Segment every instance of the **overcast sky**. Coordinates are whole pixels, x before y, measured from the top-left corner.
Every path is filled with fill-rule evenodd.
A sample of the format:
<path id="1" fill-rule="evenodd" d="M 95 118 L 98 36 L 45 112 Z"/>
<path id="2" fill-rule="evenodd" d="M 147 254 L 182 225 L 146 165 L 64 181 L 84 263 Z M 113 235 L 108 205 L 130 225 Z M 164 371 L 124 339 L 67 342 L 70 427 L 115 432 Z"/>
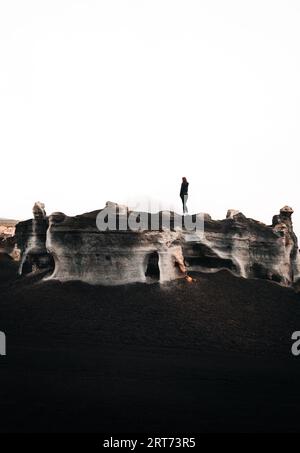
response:
<path id="1" fill-rule="evenodd" d="M 0 216 L 20 219 L 29 218 L 34 200 L 45 202 L 47 212 L 60 211 L 73 215 L 103 207 L 107 200 L 146 207 L 147 200 L 153 200 L 163 208 L 181 209 L 179 191 L 182 176 L 186 176 L 190 183 L 189 210 L 195 212 L 208 212 L 215 218 L 224 218 L 228 208 L 240 209 L 246 215 L 268 223 L 283 204 L 291 205 L 295 209 L 294 222 L 300 236 L 299 162 L 300 158 L 300 1 L 150 0 L 86 0 L 32 1 L 0 0 L 0 118 L 1 196 Z"/>

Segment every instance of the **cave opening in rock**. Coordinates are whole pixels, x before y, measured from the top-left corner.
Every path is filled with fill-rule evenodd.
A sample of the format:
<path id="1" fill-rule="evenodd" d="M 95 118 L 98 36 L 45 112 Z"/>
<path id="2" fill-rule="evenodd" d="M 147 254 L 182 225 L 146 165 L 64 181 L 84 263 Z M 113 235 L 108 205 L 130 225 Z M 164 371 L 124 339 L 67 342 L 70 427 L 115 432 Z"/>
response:
<path id="1" fill-rule="evenodd" d="M 53 257 L 52 254 L 48 253 L 44 253 L 38 254 L 28 253 L 22 265 L 21 266 L 21 274 L 24 275 L 41 270 L 49 270 L 49 272 L 53 272 L 55 268 L 55 262 Z"/>
<path id="2" fill-rule="evenodd" d="M 159 261 L 159 256 L 157 252 L 156 251 L 151 253 L 147 256 L 147 263 L 146 261 L 147 266 L 145 274 L 146 277 L 150 277 L 154 280 L 159 280 L 160 276 Z"/>
<path id="3" fill-rule="evenodd" d="M 197 268 L 195 267 L 210 269 L 228 269 L 232 271 L 233 272 L 238 272 L 237 266 L 233 262 L 230 258 L 226 259 L 227 258 L 221 258 L 217 256 L 190 256 L 186 258 L 186 262 L 189 267 L 192 267 Z"/>

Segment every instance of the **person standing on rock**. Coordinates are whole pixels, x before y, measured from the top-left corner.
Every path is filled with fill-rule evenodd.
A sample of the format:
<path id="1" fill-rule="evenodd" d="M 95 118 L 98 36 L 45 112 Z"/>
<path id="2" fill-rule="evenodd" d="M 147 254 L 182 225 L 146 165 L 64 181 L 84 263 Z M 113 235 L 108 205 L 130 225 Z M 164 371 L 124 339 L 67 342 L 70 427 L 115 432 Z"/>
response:
<path id="1" fill-rule="evenodd" d="M 180 193 L 180 197 L 182 201 L 183 209 L 183 213 L 187 213 L 188 211 L 187 205 L 186 205 L 188 197 L 188 188 L 189 184 L 187 181 L 186 177 L 182 177 L 182 181 Z"/>

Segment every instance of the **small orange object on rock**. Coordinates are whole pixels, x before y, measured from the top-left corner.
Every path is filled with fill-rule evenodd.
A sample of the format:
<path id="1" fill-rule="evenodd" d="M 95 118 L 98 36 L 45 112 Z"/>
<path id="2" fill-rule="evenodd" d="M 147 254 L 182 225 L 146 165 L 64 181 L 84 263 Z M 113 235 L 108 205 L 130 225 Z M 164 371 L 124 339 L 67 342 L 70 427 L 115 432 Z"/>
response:
<path id="1" fill-rule="evenodd" d="M 187 275 L 186 276 L 185 278 L 187 282 L 192 282 L 193 281 L 192 277 L 191 277 Z"/>

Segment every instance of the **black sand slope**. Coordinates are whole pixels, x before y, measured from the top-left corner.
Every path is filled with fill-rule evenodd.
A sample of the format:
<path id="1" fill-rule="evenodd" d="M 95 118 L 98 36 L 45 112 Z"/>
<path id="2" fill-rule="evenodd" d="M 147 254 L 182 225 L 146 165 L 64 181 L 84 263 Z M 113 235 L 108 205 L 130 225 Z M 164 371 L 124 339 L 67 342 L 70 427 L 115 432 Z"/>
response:
<path id="1" fill-rule="evenodd" d="M 5 332 L 7 337 L 7 356 L 0 358 L 0 381 L 1 431 L 136 432 L 227 432 L 300 432 L 300 358 L 291 355 L 291 333 L 300 329 L 300 297 L 294 291 L 266 281 L 240 279 L 224 271 L 214 274 L 195 274 L 193 283 L 181 280 L 162 285 L 132 285 L 120 287 L 94 287 L 77 282 L 41 281 L 40 276 L 29 276 L 16 281 L 2 280 L 0 287 L 0 330 Z"/>

